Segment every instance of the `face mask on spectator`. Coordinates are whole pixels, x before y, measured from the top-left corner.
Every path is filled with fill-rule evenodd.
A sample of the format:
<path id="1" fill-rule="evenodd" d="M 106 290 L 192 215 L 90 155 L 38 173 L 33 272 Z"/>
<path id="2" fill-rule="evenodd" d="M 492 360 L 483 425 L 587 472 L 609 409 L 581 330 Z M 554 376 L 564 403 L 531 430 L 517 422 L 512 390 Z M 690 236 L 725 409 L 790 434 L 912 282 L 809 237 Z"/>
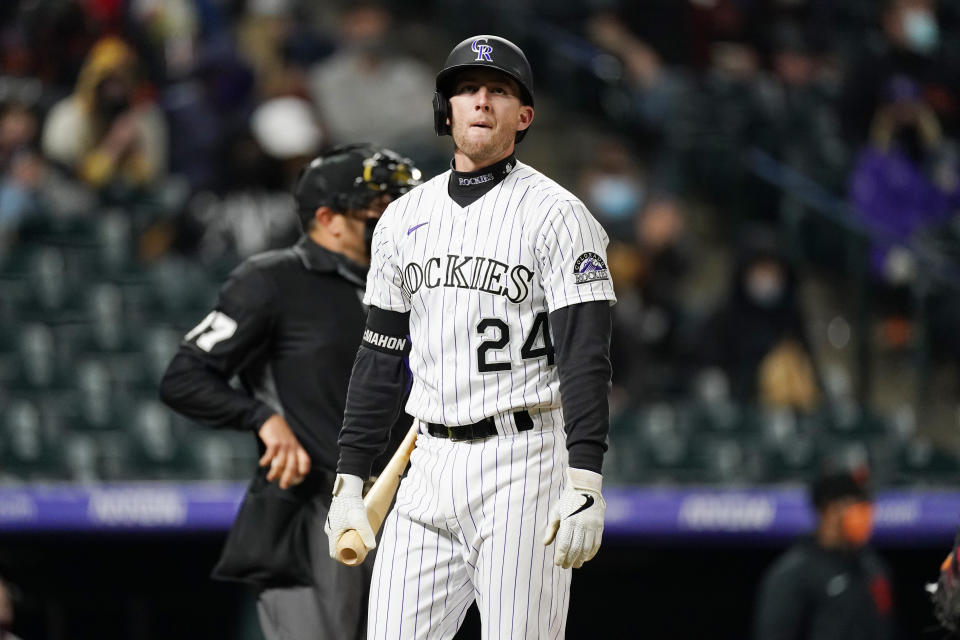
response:
<path id="1" fill-rule="evenodd" d="M 628 178 L 620 176 L 608 176 L 597 179 L 590 187 L 590 199 L 595 205 L 598 213 L 602 216 L 612 220 L 620 220 L 628 218 L 635 213 L 640 203 L 642 195 L 635 183 Z"/>
<path id="2" fill-rule="evenodd" d="M 752 269 L 747 275 L 745 286 L 747 295 L 756 304 L 762 307 L 772 307 L 778 303 L 783 296 L 785 287 L 782 275 L 773 269 Z"/>
<path id="3" fill-rule="evenodd" d="M 915 163 L 919 163 L 923 160 L 925 153 L 925 147 L 922 141 L 921 135 L 916 125 L 910 124 L 904 124 L 897 128 L 894 134 L 894 143 L 897 148 Z"/>
<path id="4" fill-rule="evenodd" d="M 845 507 L 842 516 L 841 525 L 844 538 L 852 547 L 857 548 L 864 546 L 872 535 L 873 527 L 873 507 L 871 503 L 863 501 L 854 503 Z"/>
<path id="5" fill-rule="evenodd" d="M 130 98 L 126 88 L 120 80 L 112 78 L 106 78 L 97 88 L 95 98 L 95 104 L 97 112 L 101 114 L 108 122 L 128 109 L 130 105 Z"/>
<path id="6" fill-rule="evenodd" d="M 913 9 L 905 11 L 903 27 L 907 46 L 911 51 L 921 54 L 928 54 L 936 48 L 939 42 L 939 28 L 933 13 L 927 10 L 919 9 Z"/>

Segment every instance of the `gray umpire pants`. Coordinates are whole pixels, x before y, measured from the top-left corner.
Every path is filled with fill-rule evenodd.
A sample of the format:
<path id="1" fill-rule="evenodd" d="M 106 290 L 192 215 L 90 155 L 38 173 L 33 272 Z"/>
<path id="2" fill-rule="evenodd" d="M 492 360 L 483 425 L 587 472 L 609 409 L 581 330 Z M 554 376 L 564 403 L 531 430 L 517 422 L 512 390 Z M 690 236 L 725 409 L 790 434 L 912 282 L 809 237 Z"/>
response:
<path id="1" fill-rule="evenodd" d="M 365 640 L 369 589 L 376 550 L 372 551 L 359 567 L 347 567 L 329 557 L 327 537 L 323 530 L 331 497 L 328 492 L 314 498 L 311 504 L 313 512 L 310 522 L 310 552 L 315 587 L 269 588 L 259 592 L 257 607 L 261 627 L 266 640 Z"/>

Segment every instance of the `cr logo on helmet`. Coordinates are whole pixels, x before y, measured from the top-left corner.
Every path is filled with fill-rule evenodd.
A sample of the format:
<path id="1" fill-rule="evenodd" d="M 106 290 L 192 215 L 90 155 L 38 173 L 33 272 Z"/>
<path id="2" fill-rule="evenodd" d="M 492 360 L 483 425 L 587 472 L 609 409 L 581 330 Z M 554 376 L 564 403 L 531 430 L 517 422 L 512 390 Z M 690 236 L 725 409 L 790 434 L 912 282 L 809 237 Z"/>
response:
<path id="1" fill-rule="evenodd" d="M 471 50 L 477 54 L 476 61 L 484 61 L 493 62 L 491 56 L 493 48 L 491 45 L 487 44 L 487 38 L 478 38 L 471 44 Z"/>

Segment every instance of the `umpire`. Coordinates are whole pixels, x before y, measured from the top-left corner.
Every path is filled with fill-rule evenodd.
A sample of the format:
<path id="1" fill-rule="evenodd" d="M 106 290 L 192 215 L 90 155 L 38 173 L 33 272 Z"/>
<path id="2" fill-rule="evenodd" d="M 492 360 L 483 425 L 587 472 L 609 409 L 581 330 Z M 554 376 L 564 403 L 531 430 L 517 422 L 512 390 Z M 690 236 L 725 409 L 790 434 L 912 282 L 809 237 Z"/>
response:
<path id="1" fill-rule="evenodd" d="M 212 427 L 248 430 L 257 435 L 261 466 L 251 482 L 212 577 L 257 584 L 259 620 L 267 639 L 364 638 L 371 561 L 358 568 L 348 568 L 329 558 L 323 526 L 329 506 L 338 454 L 337 442 L 352 365 L 361 340 L 366 311 L 362 305 L 373 228 L 388 203 L 420 182 L 420 173 L 406 157 L 367 145 L 340 146 L 313 160 L 299 176 L 295 194 L 304 236 L 292 247 L 254 256 L 237 267 L 220 291 L 216 306 L 185 338 L 163 377 L 160 392 L 163 401 L 178 412 Z M 242 389 L 229 384 L 236 375 Z"/>

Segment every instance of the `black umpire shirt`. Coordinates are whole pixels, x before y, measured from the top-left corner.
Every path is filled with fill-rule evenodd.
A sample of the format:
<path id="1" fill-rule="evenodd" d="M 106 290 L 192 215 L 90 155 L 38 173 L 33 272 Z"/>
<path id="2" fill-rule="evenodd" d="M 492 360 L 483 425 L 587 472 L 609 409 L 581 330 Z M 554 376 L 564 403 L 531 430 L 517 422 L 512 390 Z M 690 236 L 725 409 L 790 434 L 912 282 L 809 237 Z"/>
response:
<path id="1" fill-rule="evenodd" d="M 337 444 L 351 370 L 364 331 L 365 313 L 361 302 L 367 268 L 322 247 L 305 236 L 292 247 L 254 256 L 237 267 L 220 291 L 215 309 L 186 336 L 163 378 L 160 391 L 163 401 L 174 409 L 212 427 L 257 431 L 273 413 L 281 414 L 311 458 L 312 470 L 335 472 L 338 454 Z M 243 390 L 228 384 L 237 375 Z"/>

